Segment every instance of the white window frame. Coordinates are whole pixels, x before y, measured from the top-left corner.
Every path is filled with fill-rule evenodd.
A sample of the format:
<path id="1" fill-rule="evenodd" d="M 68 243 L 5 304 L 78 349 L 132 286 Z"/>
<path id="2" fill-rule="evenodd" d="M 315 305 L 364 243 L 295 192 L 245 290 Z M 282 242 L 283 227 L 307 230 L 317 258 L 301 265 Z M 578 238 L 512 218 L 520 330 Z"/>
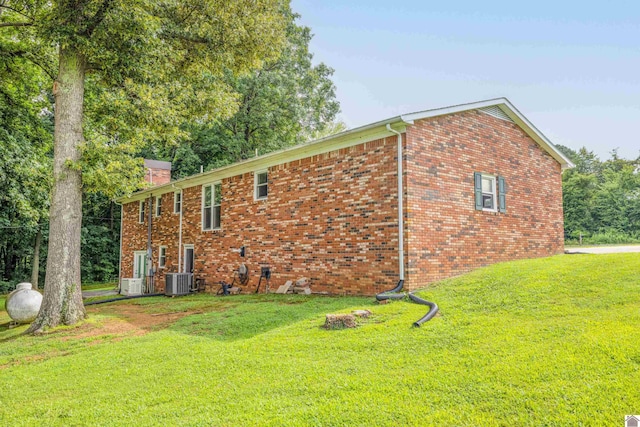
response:
<path id="1" fill-rule="evenodd" d="M 158 268 L 163 268 L 163 270 L 166 266 L 166 258 L 167 246 L 161 245 L 160 247 L 159 245 L 158 258 Z"/>
<path id="2" fill-rule="evenodd" d="M 146 199 L 139 201 L 139 214 L 138 223 L 143 224 L 144 222 L 145 217 L 145 213 Z"/>
<path id="3" fill-rule="evenodd" d="M 492 175 L 485 174 L 481 174 L 482 183 L 484 183 L 484 180 L 490 180 L 492 183 L 492 192 L 484 192 L 484 184 L 482 187 L 483 206 L 482 210 L 490 212 L 498 212 L 498 196 L 497 192 L 498 180 L 496 176 Z M 484 206 L 484 199 L 485 195 L 491 195 L 493 203 L 492 202 L 493 208 L 488 208 Z"/>
<path id="4" fill-rule="evenodd" d="M 254 200 L 266 200 L 268 197 L 268 181 L 269 183 L 268 176 L 269 178 L 268 170 L 264 170 L 255 171 L 254 174 Z M 259 185 L 260 187 L 264 186 L 267 190 L 267 195 L 260 197 L 259 194 Z M 263 174 L 267 175 L 266 176 L 266 182 L 261 184 L 258 183 L 259 179 L 259 176 Z"/>
<path id="5" fill-rule="evenodd" d="M 181 213 L 183 199 L 182 198 L 182 190 L 180 190 L 174 192 L 174 209 L 173 213 L 177 214 Z"/>
<path id="6" fill-rule="evenodd" d="M 213 183 L 204 185 L 202 186 L 201 205 L 201 223 L 202 231 L 218 230 L 221 229 L 222 220 L 221 221 L 222 183 L 219 181 Z M 205 227 L 205 209 L 211 209 L 211 227 Z M 207 202 L 205 199 L 206 190 L 207 186 L 211 188 L 211 206 L 205 206 Z M 217 214 L 218 223 L 216 227 L 215 214 L 217 207 Z M 216 204 L 217 197 L 219 203 Z"/>
<path id="7" fill-rule="evenodd" d="M 162 206 L 162 196 L 160 195 L 155 197 L 154 209 L 154 213 L 155 217 L 161 216 Z"/>

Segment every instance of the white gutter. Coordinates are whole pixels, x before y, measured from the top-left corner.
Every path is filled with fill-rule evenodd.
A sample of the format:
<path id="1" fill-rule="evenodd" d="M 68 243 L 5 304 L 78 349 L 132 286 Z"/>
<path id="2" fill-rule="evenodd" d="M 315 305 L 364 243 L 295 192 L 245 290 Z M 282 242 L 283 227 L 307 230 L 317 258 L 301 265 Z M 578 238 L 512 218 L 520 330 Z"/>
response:
<path id="1" fill-rule="evenodd" d="M 398 204 L 398 248 L 399 270 L 399 280 L 404 280 L 404 237 L 403 210 L 403 153 L 402 134 L 396 130 L 392 129 L 390 124 L 386 125 L 387 130 L 397 135 L 398 142 L 397 147 L 398 152 L 397 157 L 397 168 Z"/>
<path id="2" fill-rule="evenodd" d="M 322 153 L 358 144 L 386 136 L 385 127 L 391 124 L 413 124 L 413 121 L 493 106 L 497 106 L 519 126 L 566 169 L 575 166 L 558 149 L 505 98 L 494 99 L 401 115 L 342 132 L 292 147 L 287 148 L 258 157 L 249 159 L 196 175 L 179 179 L 175 182 L 185 187 L 191 187 L 213 181 L 217 181 L 230 177 Z M 149 189 L 139 191 L 129 196 L 118 198 L 122 202 L 130 202 L 144 199 L 149 192 L 160 193 L 169 192 L 169 184 L 162 184 Z"/>

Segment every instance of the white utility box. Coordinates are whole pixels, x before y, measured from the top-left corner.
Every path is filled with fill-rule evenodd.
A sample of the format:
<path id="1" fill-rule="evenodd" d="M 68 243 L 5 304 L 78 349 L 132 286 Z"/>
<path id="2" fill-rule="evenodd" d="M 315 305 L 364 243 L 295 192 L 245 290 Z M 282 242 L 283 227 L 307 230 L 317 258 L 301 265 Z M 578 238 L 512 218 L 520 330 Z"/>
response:
<path id="1" fill-rule="evenodd" d="M 122 280 L 120 294 L 130 296 L 135 295 L 142 295 L 142 278 L 123 278 Z"/>

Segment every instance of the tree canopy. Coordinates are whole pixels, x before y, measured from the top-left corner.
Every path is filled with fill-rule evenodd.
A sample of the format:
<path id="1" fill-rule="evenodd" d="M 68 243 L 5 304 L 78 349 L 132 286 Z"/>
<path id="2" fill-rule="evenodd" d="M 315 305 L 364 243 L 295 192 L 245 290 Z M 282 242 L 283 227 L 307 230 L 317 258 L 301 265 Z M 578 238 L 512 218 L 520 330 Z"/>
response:
<path id="1" fill-rule="evenodd" d="M 238 110 L 230 117 L 222 120 L 212 117 L 202 120 L 189 121 L 184 129 L 188 134 L 179 145 L 171 145 L 159 150 L 154 146 L 144 151 L 147 157 L 160 158 L 173 162 L 175 178 L 199 173 L 200 166 L 210 169 L 249 158 L 257 154 L 263 154 L 331 133 L 344 130 L 345 126 L 335 120 L 340 106 L 335 97 L 335 87 L 331 79 L 334 70 L 322 63 L 313 66 L 309 45 L 312 35 L 309 28 L 297 24 L 298 15 L 287 11 L 284 16 L 286 20 L 286 39 L 282 53 L 279 57 L 265 62 L 264 67 L 243 75 L 226 70 L 221 78 L 237 95 Z"/>
<path id="2" fill-rule="evenodd" d="M 225 81 L 225 73 L 242 74 L 261 67 L 266 62 L 276 60 L 283 46 L 285 30 L 284 14 L 288 9 L 288 3 L 278 0 L 197 0 L 193 1 L 161 0 L 90 0 L 82 1 L 0 0 L 0 41 L 3 57 L 20 58 L 31 63 L 52 79 L 52 92 L 55 100 L 54 119 L 54 146 L 49 244 L 43 306 L 29 331 L 38 332 L 61 323 L 72 324 L 84 317 L 80 288 L 80 254 L 82 215 L 82 191 L 99 191 L 109 195 L 132 191 L 140 184 L 141 164 L 129 155 L 153 141 L 175 141 L 185 133 L 181 125 L 187 119 L 209 121 L 228 117 L 236 111 L 239 102 L 232 86 Z"/>
<path id="3" fill-rule="evenodd" d="M 592 238 L 594 243 L 613 243 L 640 240 L 640 157 L 630 160 L 620 158 L 615 150 L 611 154 L 612 158 L 603 162 L 592 152 L 583 147 L 578 152 L 563 146 L 558 146 L 575 164 L 576 168 L 563 172 L 563 197 L 565 225 L 565 234 L 568 239 L 577 239 L 581 236 Z"/>
<path id="4" fill-rule="evenodd" d="M 0 215 L 0 293 L 7 287 L 3 283 L 12 279 L 17 272 L 26 277 L 32 259 L 34 239 L 46 220 L 49 203 L 50 172 L 52 148 L 52 100 L 50 96 L 50 82 L 39 67 L 15 52 L 22 46 L 11 38 L 0 38 Z"/>

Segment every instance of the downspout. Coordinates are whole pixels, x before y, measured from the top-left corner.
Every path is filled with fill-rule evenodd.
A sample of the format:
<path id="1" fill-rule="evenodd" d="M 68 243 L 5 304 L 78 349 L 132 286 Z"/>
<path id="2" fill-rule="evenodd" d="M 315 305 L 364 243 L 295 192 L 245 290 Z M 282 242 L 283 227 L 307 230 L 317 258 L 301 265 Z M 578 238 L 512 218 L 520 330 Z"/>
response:
<path id="1" fill-rule="evenodd" d="M 179 224 L 179 234 L 178 257 L 178 272 L 182 272 L 182 242 L 183 220 L 184 195 L 180 188 L 180 201 Z"/>
<path id="2" fill-rule="evenodd" d="M 123 224 L 124 218 L 123 205 L 114 200 L 114 204 L 115 203 L 120 206 L 121 210 L 120 231 L 119 254 L 118 280 L 118 295 L 121 291 L 122 269 L 122 256 L 123 234 Z"/>
<path id="3" fill-rule="evenodd" d="M 180 192 L 180 201 L 179 224 L 179 231 L 178 254 L 178 264 L 177 271 L 179 274 L 182 270 L 181 266 L 182 262 L 182 233 L 183 211 L 183 207 L 184 203 L 183 196 L 183 189 L 172 184 L 172 188 L 176 189 L 177 188 Z M 175 194 L 174 196 L 174 207 L 175 205 Z"/>
<path id="4" fill-rule="evenodd" d="M 147 248 L 147 281 L 153 276 L 152 255 L 152 219 L 153 215 L 152 211 L 153 207 L 153 195 L 150 193 L 148 201 L 148 225 Z M 151 285 L 147 282 L 145 287 L 149 287 Z"/>
<path id="5" fill-rule="evenodd" d="M 404 281 L 404 242 L 403 199 L 403 154 L 402 133 L 392 129 L 390 124 L 386 125 L 387 130 L 397 135 L 398 142 L 397 149 L 397 168 L 398 206 L 398 248 L 399 270 L 399 280 Z"/>
<path id="6" fill-rule="evenodd" d="M 404 285 L 404 245 L 403 202 L 403 157 L 402 134 L 391 128 L 390 124 L 386 125 L 387 130 L 397 135 L 398 139 L 397 169 L 398 179 L 398 245 L 399 267 L 399 281 L 395 288 L 388 291 L 377 294 L 376 301 L 395 300 L 401 300 L 408 296 L 410 300 L 418 304 L 427 305 L 430 310 L 421 318 L 412 324 L 418 327 L 435 316 L 439 309 L 437 304 L 418 297 L 411 292 L 406 293 L 402 292 Z"/>

